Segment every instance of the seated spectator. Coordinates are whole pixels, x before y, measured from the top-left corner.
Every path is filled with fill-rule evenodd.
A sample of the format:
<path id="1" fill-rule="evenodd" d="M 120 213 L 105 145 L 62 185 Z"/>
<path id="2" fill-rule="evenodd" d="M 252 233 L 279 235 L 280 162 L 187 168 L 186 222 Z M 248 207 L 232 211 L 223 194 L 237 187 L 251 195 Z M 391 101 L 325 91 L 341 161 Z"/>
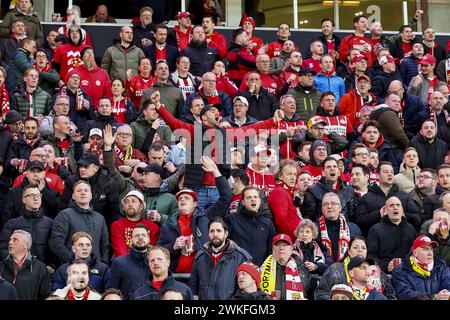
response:
<path id="1" fill-rule="evenodd" d="M 87 23 L 116 23 L 116 19 L 108 15 L 108 10 L 107 6 L 102 4 L 98 6 L 95 15 L 90 16 L 84 21 Z"/>
<path id="2" fill-rule="evenodd" d="M 349 284 L 350 288 L 352 289 L 354 300 L 387 300 L 387 298 L 377 290 L 369 288 L 369 283 L 371 275 L 371 271 L 369 266 L 369 261 L 365 258 L 358 256 L 352 259 L 351 259 L 347 266 L 348 274 L 350 279 Z"/>
<path id="3" fill-rule="evenodd" d="M 103 293 L 110 275 L 110 270 L 108 265 L 95 258 L 92 256 L 93 244 L 93 240 L 91 235 L 85 232 L 80 231 L 73 234 L 71 238 L 71 249 L 73 253 L 73 258 L 68 262 L 61 265 L 55 272 L 52 279 L 52 290 L 62 289 L 67 286 L 69 274 L 68 270 L 73 262 L 78 261 L 88 264 L 89 284 L 92 289 L 99 293 Z"/>
<path id="4" fill-rule="evenodd" d="M 354 191 L 355 196 L 354 201 L 354 207 L 356 208 L 358 204 L 359 199 L 367 193 L 368 191 L 370 172 L 366 165 L 360 164 L 355 164 L 351 169 L 351 185 Z M 353 217 L 350 218 L 353 220 Z"/>
<path id="5" fill-rule="evenodd" d="M 417 205 L 422 215 L 422 222 L 426 221 L 432 217 L 433 212 L 431 211 L 433 206 L 433 200 L 438 197 L 435 192 L 437 185 L 437 175 L 436 170 L 428 168 L 424 168 L 418 176 L 417 183 L 413 190 L 409 193 L 413 198 L 414 201 Z"/>
<path id="6" fill-rule="evenodd" d="M 213 15 L 204 15 L 202 22 L 202 26 L 205 32 L 206 37 L 206 41 L 209 46 L 217 50 L 219 54 L 222 59 L 226 57 L 227 51 L 227 41 L 224 35 L 214 30 L 217 23 L 217 17 Z M 251 35 L 248 36 L 251 38 Z"/>
<path id="7" fill-rule="evenodd" d="M 418 179 L 421 172 L 421 169 L 417 166 L 419 161 L 419 157 L 416 149 L 409 147 L 404 150 L 403 157 L 403 161 L 400 167 L 400 170 L 398 174 L 394 176 L 394 183 L 398 185 L 400 190 L 409 193 L 415 188 Z"/>
<path id="8" fill-rule="evenodd" d="M 40 124 L 39 129 L 40 134 L 45 138 L 53 134 L 53 126 L 54 118 L 58 116 L 64 116 L 69 117 L 70 102 L 70 98 L 66 95 L 58 95 L 55 99 L 53 104 L 53 108 L 48 114 L 48 115 L 43 117 Z M 71 122 L 70 120 L 71 125 L 76 126 Z"/>
<path id="9" fill-rule="evenodd" d="M 258 266 L 250 262 L 245 262 L 240 265 L 236 271 L 237 281 L 239 289 L 233 296 L 230 300 L 270 300 L 270 297 L 259 288 L 261 280 L 261 272 Z"/>
<path id="10" fill-rule="evenodd" d="M 36 61 L 33 66 L 39 73 L 39 80 L 38 87 L 45 91 L 52 96 L 56 90 L 59 86 L 61 78 L 58 72 L 54 69 L 52 67 L 47 51 L 41 48 L 36 51 Z"/>
<path id="11" fill-rule="evenodd" d="M 434 210 L 432 219 L 424 222 L 421 228 L 420 234 L 426 235 L 435 241 L 440 245 L 434 249 L 434 253 L 441 258 L 448 264 L 450 260 L 449 223 L 449 211 L 442 207 Z M 448 195 L 446 199 L 449 199 Z"/>
<path id="12" fill-rule="evenodd" d="M 130 70 L 127 71 L 127 78 L 125 84 L 126 90 L 131 101 L 138 111 L 140 111 L 142 97 L 145 90 L 153 86 L 155 80 L 152 74 L 151 75 L 152 67 L 150 59 L 146 58 L 142 58 L 139 63 L 138 71 L 137 75 L 133 76 L 133 72 Z"/>
<path id="13" fill-rule="evenodd" d="M 311 141 L 304 141 L 298 146 L 296 154 L 296 156 L 292 159 L 297 162 L 297 163 L 300 169 L 306 166 L 310 163 L 309 151 L 311 147 L 312 143 Z"/>
<path id="14" fill-rule="evenodd" d="M 431 93 L 428 100 L 429 104 L 429 108 L 426 109 L 417 113 L 406 129 L 413 134 L 418 134 L 423 122 L 429 119 L 434 123 L 437 129 L 441 127 L 446 125 L 448 116 L 448 112 L 445 108 L 445 105 L 448 99 L 441 92 L 438 91 Z"/>
<path id="15" fill-rule="evenodd" d="M 343 300 L 347 300 L 345 301 L 353 300 L 353 291 L 348 285 L 342 284 L 337 284 L 332 287 L 330 294 L 330 299 L 328 300 L 338 300 L 336 301 Z"/>
<path id="16" fill-rule="evenodd" d="M 293 88 L 288 90 L 288 94 L 292 94 L 295 98 L 297 107 L 296 112 L 300 117 L 305 122 L 309 120 L 315 114 L 320 102 L 321 93 L 314 85 L 313 80 L 316 73 L 309 69 L 300 69 L 298 76 L 298 84 Z"/>
<path id="17" fill-rule="evenodd" d="M 433 249 L 439 245 L 433 241 L 429 237 L 422 235 L 414 240 L 412 248 L 412 253 L 408 254 L 400 265 L 394 271 L 392 275 L 392 281 L 396 291 L 399 300 L 409 300 L 415 297 L 424 295 L 433 300 L 448 300 L 450 296 L 450 273 L 449 268 L 444 261 L 433 254 Z"/>
<path id="18" fill-rule="evenodd" d="M 368 257 L 375 260 L 382 270 L 389 273 L 393 271 L 395 267 L 399 264 L 398 259 L 402 259 L 407 255 L 414 240 L 416 231 L 414 227 L 406 221 L 402 204 L 399 198 L 392 196 L 386 200 L 385 205 L 380 209 L 381 221 L 370 228 L 367 239 L 368 249 Z"/>
<path id="19" fill-rule="evenodd" d="M 437 169 L 438 185 L 436 186 L 435 193 L 427 197 L 423 202 L 427 201 L 427 207 L 425 207 L 424 212 L 425 219 L 431 219 L 434 210 L 442 206 L 445 207 L 448 198 L 447 196 L 447 192 L 450 191 L 450 164 L 441 164 Z"/>

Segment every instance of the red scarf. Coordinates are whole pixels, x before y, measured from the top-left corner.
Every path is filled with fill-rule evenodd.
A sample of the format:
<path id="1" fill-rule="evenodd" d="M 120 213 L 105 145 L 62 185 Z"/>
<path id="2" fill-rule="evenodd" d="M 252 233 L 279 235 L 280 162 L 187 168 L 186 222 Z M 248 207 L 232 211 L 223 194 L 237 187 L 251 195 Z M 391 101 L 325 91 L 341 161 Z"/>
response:
<path id="1" fill-rule="evenodd" d="M 45 73 L 51 70 L 51 66 L 52 67 L 50 62 L 47 62 L 47 63 L 42 69 L 38 67 L 36 63 L 33 64 L 33 68 L 37 69 L 40 73 Z"/>
<path id="2" fill-rule="evenodd" d="M 9 94 L 6 88 L 5 83 L 3 83 L 0 87 L 0 95 L 1 107 L 0 114 L 3 115 L 10 111 Z"/>
<path id="3" fill-rule="evenodd" d="M 433 121 L 437 129 L 438 128 L 439 128 L 437 121 L 437 116 L 435 110 L 430 107 L 430 120 Z M 445 116 L 446 122 L 447 124 L 450 120 L 450 116 L 447 110 L 443 109 L 442 112 L 443 112 Z"/>
<path id="4" fill-rule="evenodd" d="M 115 144 L 113 149 L 114 153 L 118 158 L 118 159 L 124 163 L 125 163 L 125 161 L 132 159 L 133 151 L 133 149 L 131 145 L 128 147 L 127 147 L 126 151 L 124 151 L 116 144 Z"/>
<path id="5" fill-rule="evenodd" d="M 330 71 L 323 71 L 321 72 L 325 75 L 329 78 L 330 78 L 336 75 L 335 68 L 333 67 L 334 68 Z"/>
<path id="6" fill-rule="evenodd" d="M 70 145 L 70 142 L 68 138 L 63 139 L 65 140 L 59 140 L 58 138 L 57 145 L 61 150 L 61 155 L 62 157 L 66 157 L 67 156 Z"/>
<path id="7" fill-rule="evenodd" d="M 339 217 L 340 223 L 340 229 L 338 245 L 338 250 L 339 252 L 338 259 L 334 262 L 338 262 L 342 260 L 349 247 L 350 237 L 350 231 L 347 223 L 343 215 L 341 213 Z M 333 247 L 330 239 L 328 235 L 325 216 L 321 215 L 319 222 L 319 226 L 322 244 L 326 247 L 332 259 L 334 260 Z"/>
<path id="8" fill-rule="evenodd" d="M 33 150 L 34 148 L 34 147 L 40 140 L 40 134 L 38 134 L 36 138 L 34 140 L 30 140 L 25 136 L 27 135 L 23 134 L 24 141 L 26 142 L 28 146 L 30 146 Z"/>
<path id="9" fill-rule="evenodd" d="M 75 95 L 75 108 L 77 111 L 77 106 L 79 105 L 79 101 L 82 101 L 83 97 L 83 90 L 82 92 L 81 88 L 78 88 Z M 64 85 L 60 88 L 59 95 L 67 95 L 67 91 L 68 89 L 67 85 Z"/>
<path id="10" fill-rule="evenodd" d="M 220 98 L 217 90 L 214 90 L 214 92 L 212 96 L 206 96 L 206 95 L 202 89 L 200 89 L 198 95 L 198 96 L 203 97 L 207 100 L 208 104 L 213 104 L 211 105 L 217 104 L 221 104 Z"/>
<path id="11" fill-rule="evenodd" d="M 67 296 L 67 300 L 79 300 L 81 299 L 76 299 L 71 289 L 69 289 Z M 87 287 L 83 296 L 81 300 L 86 300 L 84 301 L 88 300 L 88 298 L 90 291 L 89 287 Z"/>

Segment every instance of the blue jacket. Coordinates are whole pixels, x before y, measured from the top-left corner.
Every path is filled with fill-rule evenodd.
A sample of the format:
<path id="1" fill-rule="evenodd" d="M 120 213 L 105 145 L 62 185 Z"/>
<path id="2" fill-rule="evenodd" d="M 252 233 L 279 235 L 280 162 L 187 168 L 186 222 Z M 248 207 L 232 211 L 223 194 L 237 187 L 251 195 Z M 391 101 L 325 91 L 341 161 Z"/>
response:
<path id="1" fill-rule="evenodd" d="M 335 75 L 330 78 L 324 74 L 320 73 L 314 77 L 314 85 L 317 89 L 318 90 L 323 93 L 328 91 L 332 91 L 336 96 L 336 105 L 337 105 L 342 95 L 344 95 L 346 92 L 344 80 L 340 77 L 336 75 Z"/>
<path id="2" fill-rule="evenodd" d="M 131 246 L 130 251 L 127 255 L 120 256 L 112 260 L 110 276 L 106 286 L 108 288 L 115 288 L 120 289 L 126 301 L 130 299 L 134 291 L 144 285 L 148 280 L 150 276 L 150 269 L 148 265 L 146 252 L 138 252 Z"/>
<path id="3" fill-rule="evenodd" d="M 251 260 L 251 255 L 245 250 L 239 247 L 235 242 L 227 238 L 223 254 L 215 266 L 214 266 L 211 258 L 208 243 L 197 253 L 190 279 L 189 285 L 194 295 L 198 295 L 200 300 L 229 300 L 237 290 L 236 271 L 239 266 L 246 261 Z"/>
<path id="4" fill-rule="evenodd" d="M 132 295 L 131 300 L 161 300 L 161 293 L 170 288 L 177 289 L 181 291 L 184 300 L 193 300 L 193 296 L 190 288 L 185 284 L 176 280 L 170 272 L 169 275 L 164 281 L 159 291 L 151 285 L 152 281 L 152 276 L 150 276 L 150 281 L 143 286 L 137 289 Z"/>
<path id="5" fill-rule="evenodd" d="M 377 290 L 371 290 L 366 300 L 389 300 L 386 296 L 382 294 Z"/>
<path id="6" fill-rule="evenodd" d="M 392 281 L 399 300 L 409 300 L 415 297 L 424 295 L 432 299 L 434 294 L 436 294 L 444 289 L 450 290 L 450 270 L 444 261 L 435 255 L 434 258 L 434 266 L 431 272 L 431 277 L 425 277 L 413 271 L 409 260 L 410 253 L 399 266 L 395 268 L 392 274 Z"/>
<path id="7" fill-rule="evenodd" d="M 403 60 L 400 64 L 399 69 L 400 75 L 405 86 L 408 86 L 412 79 L 414 77 L 418 75 L 418 65 L 419 65 L 418 61 L 419 59 L 414 56 L 410 56 L 410 57 L 403 59 Z"/>
<path id="8" fill-rule="evenodd" d="M 208 230 L 208 224 L 210 219 L 216 216 L 224 216 L 226 213 L 232 201 L 232 193 L 227 180 L 223 175 L 215 179 L 220 198 L 215 204 L 209 206 L 201 212 L 199 208 L 196 208 L 192 216 L 190 225 L 192 233 L 195 238 L 195 244 L 197 252 L 201 251 L 204 244 L 209 241 Z M 173 246 L 176 239 L 182 235 L 178 224 L 179 212 L 178 210 L 177 212 L 170 216 L 166 222 L 162 225 L 159 238 L 157 245 L 162 246 L 169 250 L 171 257 L 170 271 L 175 271 L 181 254 L 181 250 L 174 251 Z"/>
<path id="9" fill-rule="evenodd" d="M 208 102 L 203 91 L 199 91 L 190 95 L 189 96 L 186 100 L 183 106 L 182 110 L 180 114 L 180 119 L 186 122 L 188 120 L 188 116 L 191 114 L 190 109 L 193 99 L 199 96 L 201 96 L 206 106 Z M 222 108 L 220 111 L 222 112 L 222 117 L 226 117 L 231 115 L 233 113 L 232 110 L 232 103 L 230 97 L 226 94 L 222 92 L 218 91 L 218 94 Z"/>
<path id="10" fill-rule="evenodd" d="M 89 286 L 101 294 L 105 291 L 107 283 L 109 279 L 110 275 L 110 269 L 108 265 L 94 258 L 87 260 L 89 268 Z M 52 291 L 64 288 L 67 284 L 67 269 L 70 264 L 69 262 L 62 265 L 57 269 L 53 275 L 52 282 Z"/>
<path id="11" fill-rule="evenodd" d="M 180 54 L 178 49 L 175 47 L 171 45 L 167 44 L 166 47 L 166 60 L 168 64 L 169 68 L 169 70 L 172 74 L 176 69 L 176 61 Z M 152 66 L 152 70 L 156 70 L 156 45 L 153 44 L 148 46 L 144 47 L 143 51 L 146 57 L 148 57 L 151 61 Z"/>

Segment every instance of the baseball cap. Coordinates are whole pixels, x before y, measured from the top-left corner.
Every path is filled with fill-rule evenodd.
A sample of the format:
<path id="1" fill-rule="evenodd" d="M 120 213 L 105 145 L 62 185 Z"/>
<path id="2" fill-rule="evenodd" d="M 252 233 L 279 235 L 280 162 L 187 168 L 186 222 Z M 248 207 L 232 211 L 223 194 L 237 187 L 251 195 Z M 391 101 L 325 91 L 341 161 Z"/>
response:
<path id="1" fill-rule="evenodd" d="M 145 202 L 143 194 L 140 191 L 136 190 L 132 190 L 131 192 L 130 190 L 122 200 L 123 202 L 127 197 L 131 196 L 133 196 L 137 197 L 145 206 Z"/>
<path id="2" fill-rule="evenodd" d="M 368 78 L 368 76 L 364 74 L 360 76 L 356 79 L 358 80 L 356 81 L 365 80 L 370 83 L 371 83 L 371 80 L 369 76 Z"/>
<path id="3" fill-rule="evenodd" d="M 332 154 L 328 156 L 337 160 L 337 161 L 341 161 L 341 159 L 344 163 L 346 162 L 346 158 L 345 158 L 339 154 Z"/>
<path id="4" fill-rule="evenodd" d="M 308 121 L 308 128 L 311 128 L 316 125 L 321 123 L 325 125 L 326 125 L 326 123 L 321 116 L 315 115 L 317 116 L 312 116 Z"/>
<path id="5" fill-rule="evenodd" d="M 235 96 L 233 100 L 233 105 L 235 102 L 235 101 L 239 100 L 247 106 L 249 106 L 249 102 L 248 101 L 245 97 L 241 96 Z"/>
<path id="6" fill-rule="evenodd" d="M 271 156 L 272 153 L 271 150 L 266 147 L 262 145 L 258 145 L 254 147 L 255 154 L 257 155 L 262 152 L 267 152 L 265 153 L 269 156 Z"/>
<path id="7" fill-rule="evenodd" d="M 354 63 L 358 61 L 365 60 L 363 59 L 367 60 L 369 59 L 365 56 L 361 54 L 358 54 L 354 56 L 352 60 L 352 63 Z"/>
<path id="8" fill-rule="evenodd" d="M 379 63 L 381 65 L 383 65 L 390 62 L 394 62 L 394 63 L 398 60 L 396 59 L 395 58 L 388 54 L 389 55 L 384 56 L 380 58 Z"/>
<path id="9" fill-rule="evenodd" d="M 103 133 L 101 129 L 97 128 L 92 128 L 89 132 L 89 137 L 94 136 L 92 135 L 97 135 L 101 137 L 101 138 L 103 137 Z"/>
<path id="10" fill-rule="evenodd" d="M 100 167 L 101 165 L 98 156 L 95 154 L 90 153 L 88 154 L 84 154 L 80 159 L 78 162 L 79 165 L 84 166 L 89 166 L 90 164 L 94 164 Z"/>
<path id="11" fill-rule="evenodd" d="M 434 56 L 432 55 L 426 54 L 428 55 L 424 55 L 419 61 L 420 64 L 425 64 L 429 65 L 437 63 L 436 62 L 436 60 Z"/>
<path id="12" fill-rule="evenodd" d="M 343 284 L 337 284 L 333 286 L 330 293 L 330 297 L 337 293 L 341 293 L 345 295 L 351 299 L 353 298 L 353 292 L 351 288 L 347 285 Z"/>
<path id="13" fill-rule="evenodd" d="M 193 197 L 195 202 L 198 202 L 198 197 L 197 195 L 193 190 L 189 189 L 185 188 L 187 189 L 183 189 L 178 192 L 175 196 L 178 201 L 178 198 L 183 194 L 188 194 L 192 196 Z"/>
<path id="14" fill-rule="evenodd" d="M 308 68 L 301 68 L 298 74 L 299 76 L 303 76 L 309 74 L 316 75 L 317 73 L 315 71 Z"/>
<path id="15" fill-rule="evenodd" d="M 162 167 L 156 164 L 149 164 L 145 167 L 143 167 L 137 168 L 137 172 L 142 174 L 145 172 L 152 172 L 157 174 L 161 176 L 161 178 L 164 174 Z"/>
<path id="16" fill-rule="evenodd" d="M 183 12 L 179 12 L 176 17 L 178 19 L 190 17 L 192 19 L 194 19 L 194 15 L 190 13 L 187 11 Z"/>
<path id="17" fill-rule="evenodd" d="M 239 272 L 243 271 L 246 272 L 255 280 L 256 284 L 256 285 L 258 288 L 261 281 L 261 275 L 260 270 L 258 266 L 251 262 L 244 262 L 238 267 L 236 271 L 236 276 Z"/>
<path id="18" fill-rule="evenodd" d="M 214 104 L 209 104 L 205 106 L 201 109 L 200 113 L 200 117 L 201 117 L 206 114 L 206 112 L 210 111 L 213 108 L 217 109 L 218 111 L 220 110 L 218 106 L 216 104 L 212 105 Z"/>
<path id="19" fill-rule="evenodd" d="M 416 238 L 413 243 L 413 250 L 414 250 L 419 247 L 423 247 L 431 245 L 433 249 L 439 246 L 437 242 L 431 240 L 428 236 L 424 235 L 423 235 Z"/>
<path id="20" fill-rule="evenodd" d="M 286 234 L 279 234 L 273 237 L 272 244 L 276 244 L 277 242 L 282 241 L 286 242 L 290 245 L 292 245 L 292 241 L 290 236 Z"/>
<path id="21" fill-rule="evenodd" d="M 43 162 L 37 161 L 33 160 L 35 161 L 29 161 L 27 164 L 26 170 L 39 169 L 42 171 L 44 171 L 45 167 Z"/>
<path id="22" fill-rule="evenodd" d="M 355 256 L 357 257 L 352 258 L 349 263 L 347 269 L 350 270 L 351 270 L 356 267 L 360 267 L 363 263 L 367 263 L 370 265 L 374 263 L 370 260 L 364 257 L 360 256 Z"/>

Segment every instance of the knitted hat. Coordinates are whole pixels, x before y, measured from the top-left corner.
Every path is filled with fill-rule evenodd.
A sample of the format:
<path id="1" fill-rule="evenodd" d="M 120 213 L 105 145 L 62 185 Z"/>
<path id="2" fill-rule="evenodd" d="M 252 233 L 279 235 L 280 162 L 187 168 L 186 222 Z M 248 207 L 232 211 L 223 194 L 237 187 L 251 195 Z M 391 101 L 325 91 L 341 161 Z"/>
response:
<path id="1" fill-rule="evenodd" d="M 250 22 L 252 25 L 254 30 L 256 28 L 256 24 L 253 18 L 251 17 L 246 17 L 242 19 L 241 22 L 240 26 L 243 27 L 244 23 L 246 22 Z"/>
<path id="2" fill-rule="evenodd" d="M 251 262 L 243 262 L 237 269 L 236 274 L 237 274 L 241 271 L 247 272 L 255 281 L 256 283 L 256 285 L 258 288 L 261 280 L 261 275 L 259 267 Z"/>
<path id="3" fill-rule="evenodd" d="M 326 148 L 328 153 L 327 143 L 322 140 L 315 140 L 312 144 L 309 151 L 310 161 L 312 164 L 313 162 L 315 163 L 314 157 L 313 155 L 315 150 L 320 146 L 322 146 Z"/>
<path id="4" fill-rule="evenodd" d="M 10 124 L 18 122 L 23 120 L 22 116 L 18 111 L 14 110 L 10 110 L 6 115 L 5 117 L 4 124 Z"/>

